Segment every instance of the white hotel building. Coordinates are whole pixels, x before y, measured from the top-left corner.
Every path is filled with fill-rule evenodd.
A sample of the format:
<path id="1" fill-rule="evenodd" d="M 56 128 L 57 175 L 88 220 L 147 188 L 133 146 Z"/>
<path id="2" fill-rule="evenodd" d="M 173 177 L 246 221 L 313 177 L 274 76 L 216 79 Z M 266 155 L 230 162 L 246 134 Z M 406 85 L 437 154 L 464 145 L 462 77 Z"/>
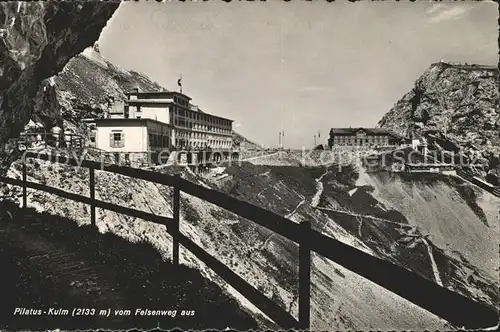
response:
<path id="1" fill-rule="evenodd" d="M 159 152 L 166 149 L 173 150 L 207 150 L 228 151 L 233 148 L 232 124 L 233 120 L 209 114 L 202 111 L 196 106 L 190 103 L 191 98 L 181 93 L 172 91 L 150 92 L 139 92 L 137 89 L 126 94 L 128 100 L 116 102 L 110 99 L 110 110 L 104 119 L 95 119 L 95 130 L 93 142 L 96 148 L 116 154 Z"/>

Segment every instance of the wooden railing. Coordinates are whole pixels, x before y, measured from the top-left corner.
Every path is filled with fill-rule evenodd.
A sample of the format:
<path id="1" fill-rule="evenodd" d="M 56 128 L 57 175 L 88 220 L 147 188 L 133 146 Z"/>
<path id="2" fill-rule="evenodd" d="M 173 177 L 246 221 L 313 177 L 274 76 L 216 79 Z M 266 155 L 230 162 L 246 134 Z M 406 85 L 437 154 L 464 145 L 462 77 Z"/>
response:
<path id="1" fill-rule="evenodd" d="M 91 205 L 91 224 L 96 225 L 96 207 L 165 225 L 168 233 L 173 237 L 172 264 L 179 264 L 179 245 L 183 246 L 197 257 L 281 327 L 310 329 L 311 251 L 321 255 L 448 321 L 456 327 L 483 328 L 496 325 L 499 318 L 495 310 L 443 287 L 408 270 L 381 259 L 372 256 L 312 229 L 310 221 L 297 224 L 279 215 L 217 191 L 200 186 L 183 179 L 179 176 L 169 176 L 149 171 L 114 165 L 107 165 L 90 161 L 83 161 L 52 155 L 41 155 L 27 152 L 24 158 L 22 180 L 0 177 L 0 182 L 22 186 L 23 190 L 23 206 L 27 206 L 27 188 L 39 190 L 72 200 Z M 179 231 L 180 195 L 181 191 L 200 198 L 252 221 L 298 244 L 299 248 L 299 281 L 298 320 L 285 310 L 260 292 L 241 277 L 186 236 Z M 95 170 L 101 170 L 173 187 L 173 217 L 164 217 L 95 199 Z M 90 172 L 90 197 L 72 193 L 37 183 L 27 181 L 26 161 L 29 157 L 67 165 L 87 168 Z"/>

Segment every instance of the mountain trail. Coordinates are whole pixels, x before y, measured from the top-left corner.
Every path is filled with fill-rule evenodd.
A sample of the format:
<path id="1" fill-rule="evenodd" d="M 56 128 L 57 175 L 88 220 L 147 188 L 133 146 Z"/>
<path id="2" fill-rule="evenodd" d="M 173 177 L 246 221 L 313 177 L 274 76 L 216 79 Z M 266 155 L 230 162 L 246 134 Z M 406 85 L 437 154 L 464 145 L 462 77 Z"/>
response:
<path id="1" fill-rule="evenodd" d="M 294 215 L 300 206 L 305 203 L 305 199 L 302 200 L 302 201 L 298 203 L 298 204 L 293 211 L 286 215 L 285 218 L 289 219 L 290 218 Z"/>

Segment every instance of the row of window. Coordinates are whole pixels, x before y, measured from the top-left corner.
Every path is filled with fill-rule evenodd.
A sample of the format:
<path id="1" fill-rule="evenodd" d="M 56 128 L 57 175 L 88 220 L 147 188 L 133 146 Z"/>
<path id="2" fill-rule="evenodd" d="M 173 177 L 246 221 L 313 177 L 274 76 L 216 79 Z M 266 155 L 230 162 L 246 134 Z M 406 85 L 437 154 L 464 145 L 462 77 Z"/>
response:
<path id="1" fill-rule="evenodd" d="M 222 141 L 218 140 L 198 141 L 189 141 L 182 139 L 176 139 L 175 142 L 177 147 L 183 148 L 186 147 L 203 148 L 207 147 L 214 148 L 230 148 L 232 144 L 232 142 Z"/>
<path id="2" fill-rule="evenodd" d="M 212 135 L 204 133 L 194 132 L 180 131 L 176 131 L 176 135 L 181 138 L 200 139 L 219 139 L 219 137 Z M 232 140 L 231 136 L 221 140 L 225 140 L 230 141 Z"/>
<path id="3" fill-rule="evenodd" d="M 229 134 L 231 133 L 231 129 L 224 128 L 220 127 L 211 126 L 203 125 L 191 122 L 186 122 L 186 121 L 182 119 L 174 118 L 174 125 L 177 126 L 194 130 L 206 131 L 218 133 L 223 134 Z"/>
<path id="4" fill-rule="evenodd" d="M 231 133 L 231 129 L 219 127 L 209 126 L 205 126 L 197 124 L 194 124 L 192 129 L 197 130 L 202 130 L 207 131 L 224 134 L 229 134 Z"/>
<path id="5" fill-rule="evenodd" d="M 172 107 L 172 114 L 174 114 L 174 120 L 180 117 L 185 117 L 180 121 L 185 120 L 192 120 L 200 122 L 214 125 L 218 125 L 220 127 L 231 127 L 231 121 L 229 120 L 217 118 L 213 116 L 206 114 L 198 113 L 200 112 L 186 110 L 182 108 L 176 107 Z M 124 117 L 129 119 L 129 106 L 125 104 L 124 111 Z M 137 104 L 136 108 L 136 112 L 141 113 L 141 106 Z M 184 102 L 187 104 L 184 106 L 187 106 L 188 102 Z M 178 104 L 182 105 L 181 103 Z"/>
<path id="6" fill-rule="evenodd" d="M 376 137 L 371 137 L 360 139 L 353 137 L 334 137 L 335 142 L 348 143 L 364 142 L 377 143 L 383 143 L 387 141 L 387 137 L 383 137 L 375 136 Z"/>
<path id="7" fill-rule="evenodd" d="M 232 139 L 218 139 L 210 137 L 205 134 L 181 132 L 177 133 L 178 137 L 175 141 L 177 146 L 184 144 L 189 144 L 191 140 L 193 146 L 208 146 L 212 147 L 216 146 L 221 147 L 230 147 L 232 143 Z M 152 133 L 148 134 L 149 140 L 149 146 L 156 148 L 161 147 L 169 147 L 171 143 L 171 139 L 168 135 Z M 110 135 L 110 147 L 115 148 L 123 148 L 125 145 L 125 136 L 123 132 L 112 132 Z"/>

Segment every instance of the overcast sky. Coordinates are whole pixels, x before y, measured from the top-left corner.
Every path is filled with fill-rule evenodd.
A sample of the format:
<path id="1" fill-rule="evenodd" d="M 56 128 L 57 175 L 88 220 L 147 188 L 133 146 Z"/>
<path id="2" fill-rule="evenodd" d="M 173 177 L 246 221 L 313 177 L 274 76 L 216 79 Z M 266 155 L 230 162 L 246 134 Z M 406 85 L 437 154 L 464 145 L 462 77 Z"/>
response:
<path id="1" fill-rule="evenodd" d="M 493 3 L 452 2 L 434 3 L 387 2 L 363 3 L 312 1 L 225 2 L 213 0 L 206 2 L 123 2 L 103 31 L 99 41 L 101 54 L 116 65 L 144 73 L 169 90 L 177 90 L 176 81 L 182 73 L 184 91 L 205 111 L 233 119 L 235 129 L 250 139 L 266 145 L 277 145 L 279 130 L 285 129 L 285 147 L 311 147 L 315 133 L 321 131 L 321 141 L 326 141 L 329 128 L 347 126 L 375 126 L 381 117 L 412 87 L 414 82 L 433 62 L 446 61 L 498 65 L 497 32 L 497 5 Z"/>

